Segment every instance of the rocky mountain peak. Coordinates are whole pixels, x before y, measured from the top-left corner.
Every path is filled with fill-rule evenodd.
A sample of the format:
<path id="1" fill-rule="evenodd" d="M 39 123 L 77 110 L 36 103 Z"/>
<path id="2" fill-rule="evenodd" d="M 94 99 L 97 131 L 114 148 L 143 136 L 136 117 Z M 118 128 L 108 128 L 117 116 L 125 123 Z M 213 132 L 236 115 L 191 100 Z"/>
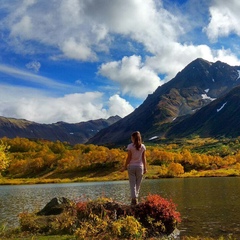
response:
<path id="1" fill-rule="evenodd" d="M 234 67 L 222 62 L 218 61 L 214 63 L 199 58 L 190 63 L 171 80 L 163 85 L 158 87 L 154 93 L 148 96 L 146 100 L 132 113 L 106 129 L 102 130 L 89 141 L 91 143 L 104 144 L 115 143 L 119 143 L 128 141 L 130 133 L 136 130 L 141 131 L 145 139 L 150 139 L 153 135 L 164 136 L 171 125 L 178 119 L 183 119 L 194 114 L 207 105 L 216 99 L 222 96 L 240 84 L 239 71 L 240 67 Z"/>

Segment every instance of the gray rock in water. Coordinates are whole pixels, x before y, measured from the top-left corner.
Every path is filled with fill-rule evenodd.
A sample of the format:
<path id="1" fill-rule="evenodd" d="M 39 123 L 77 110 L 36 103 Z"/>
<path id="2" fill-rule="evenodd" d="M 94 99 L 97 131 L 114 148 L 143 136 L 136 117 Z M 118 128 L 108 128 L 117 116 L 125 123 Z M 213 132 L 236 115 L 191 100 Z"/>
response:
<path id="1" fill-rule="evenodd" d="M 67 208 L 72 206 L 72 202 L 68 199 L 64 197 L 57 197 L 59 198 L 54 198 L 48 203 L 47 203 L 45 207 L 36 214 L 40 216 L 56 215 L 60 214 Z"/>

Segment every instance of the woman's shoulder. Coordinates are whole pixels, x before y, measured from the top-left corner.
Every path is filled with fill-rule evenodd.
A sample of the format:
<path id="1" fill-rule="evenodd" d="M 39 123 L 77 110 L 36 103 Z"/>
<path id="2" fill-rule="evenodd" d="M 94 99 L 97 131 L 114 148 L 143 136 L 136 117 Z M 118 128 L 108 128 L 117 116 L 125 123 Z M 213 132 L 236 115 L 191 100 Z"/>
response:
<path id="1" fill-rule="evenodd" d="M 135 144 L 131 143 L 127 145 L 127 149 L 130 149 L 134 147 L 134 145 Z"/>
<path id="2" fill-rule="evenodd" d="M 141 145 L 143 149 L 144 147 L 144 150 L 146 150 L 146 146 L 142 143 Z"/>

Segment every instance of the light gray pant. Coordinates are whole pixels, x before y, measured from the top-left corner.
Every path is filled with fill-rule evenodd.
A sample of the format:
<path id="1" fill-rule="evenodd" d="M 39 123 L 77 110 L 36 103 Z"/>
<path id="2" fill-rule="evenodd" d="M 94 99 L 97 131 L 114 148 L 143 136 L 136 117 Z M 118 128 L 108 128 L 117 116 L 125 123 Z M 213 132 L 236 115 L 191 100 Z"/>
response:
<path id="1" fill-rule="evenodd" d="M 131 198 L 137 198 L 139 194 L 140 186 L 143 176 L 143 167 L 139 166 L 130 166 L 132 165 L 128 166 L 128 173 L 130 186 Z"/>

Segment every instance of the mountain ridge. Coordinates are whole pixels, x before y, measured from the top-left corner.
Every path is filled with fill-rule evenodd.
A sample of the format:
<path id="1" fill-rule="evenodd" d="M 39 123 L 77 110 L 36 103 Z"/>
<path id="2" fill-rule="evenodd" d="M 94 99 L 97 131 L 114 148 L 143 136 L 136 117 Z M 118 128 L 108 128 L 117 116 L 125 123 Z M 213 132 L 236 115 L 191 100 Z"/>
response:
<path id="1" fill-rule="evenodd" d="M 240 86 L 236 86 L 238 87 L 233 88 L 230 92 L 216 100 L 210 103 L 191 116 L 176 124 L 166 133 L 166 137 L 177 137 L 179 138 L 186 137 L 193 134 L 197 135 L 201 137 L 223 137 L 221 136 L 230 137 L 236 137 L 240 135 L 240 130 L 239 126 L 240 120 Z M 226 124 L 222 124 L 223 121 Z"/>
<path id="2" fill-rule="evenodd" d="M 126 143 L 129 139 L 132 132 L 137 130 L 141 132 L 145 141 L 155 136 L 164 137 L 166 133 L 171 126 L 172 122 L 179 118 L 185 118 L 189 115 L 191 115 L 210 103 L 215 99 L 222 96 L 240 84 L 239 72 L 240 68 L 239 66 L 231 66 L 225 63 L 218 61 L 214 63 L 198 58 L 189 64 L 170 81 L 160 86 L 151 94 L 145 100 L 134 112 L 107 128 L 102 130 L 91 138 L 88 143 L 109 145 Z"/>
<path id="3" fill-rule="evenodd" d="M 60 122 L 49 124 L 42 124 L 30 121 L 24 119 L 20 119 L 1 117 L 0 115 L 0 137 L 6 137 L 11 138 L 18 137 L 34 139 L 44 139 L 52 141 L 58 141 L 56 140 L 68 142 L 71 144 L 84 143 L 90 138 L 103 128 L 107 127 L 121 119 L 119 116 L 113 116 L 106 119 L 100 119 L 77 123 L 70 123 Z"/>

